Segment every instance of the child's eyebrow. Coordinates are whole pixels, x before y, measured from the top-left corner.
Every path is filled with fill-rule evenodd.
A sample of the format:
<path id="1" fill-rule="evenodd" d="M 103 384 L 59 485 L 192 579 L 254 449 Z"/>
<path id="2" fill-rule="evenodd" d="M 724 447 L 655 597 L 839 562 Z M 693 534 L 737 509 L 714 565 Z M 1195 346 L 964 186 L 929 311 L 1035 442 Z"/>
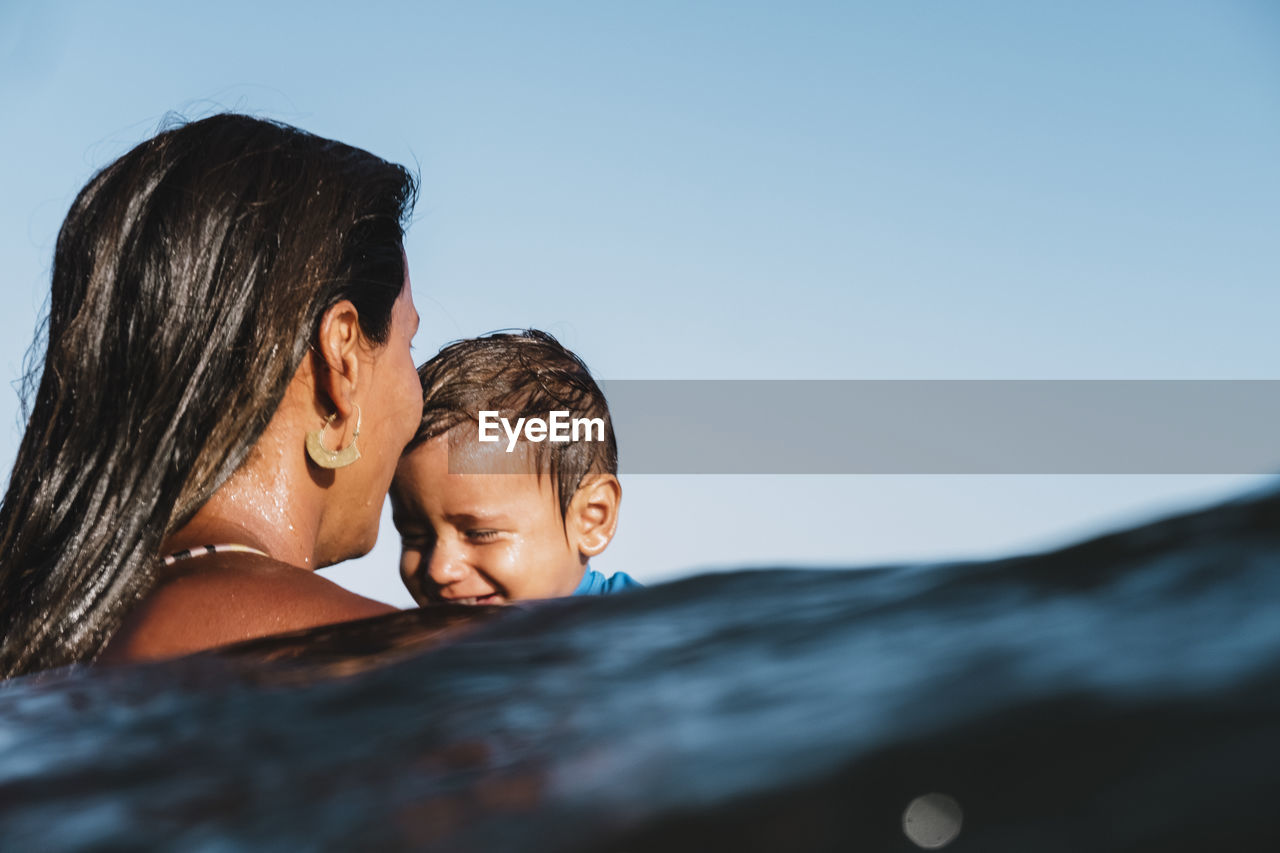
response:
<path id="1" fill-rule="evenodd" d="M 488 513 L 479 510 L 475 511 L 450 513 L 446 515 L 446 520 L 455 525 L 471 523 L 472 524 L 489 524 L 506 522 L 509 517 L 500 513 Z"/>

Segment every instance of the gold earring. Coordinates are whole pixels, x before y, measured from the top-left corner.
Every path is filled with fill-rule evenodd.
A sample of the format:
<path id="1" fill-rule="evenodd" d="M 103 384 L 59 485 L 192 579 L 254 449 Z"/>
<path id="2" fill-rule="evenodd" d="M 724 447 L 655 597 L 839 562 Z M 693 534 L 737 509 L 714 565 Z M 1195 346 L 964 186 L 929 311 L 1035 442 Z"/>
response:
<path id="1" fill-rule="evenodd" d="M 307 454 L 317 466 L 327 469 L 335 469 L 345 467 L 361 457 L 357 445 L 361 424 L 361 409 L 356 405 L 357 421 L 354 433 L 350 444 L 341 450 L 330 450 L 323 445 L 323 430 L 332 423 L 337 413 L 332 413 L 318 429 L 310 431 L 306 434 L 305 446 Z"/>

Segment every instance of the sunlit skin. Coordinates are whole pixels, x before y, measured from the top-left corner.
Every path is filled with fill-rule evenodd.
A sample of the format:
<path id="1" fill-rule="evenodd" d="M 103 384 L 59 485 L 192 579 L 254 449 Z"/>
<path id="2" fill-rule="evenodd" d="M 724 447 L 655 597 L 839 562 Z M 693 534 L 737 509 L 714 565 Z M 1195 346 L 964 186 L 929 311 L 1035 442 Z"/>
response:
<path id="1" fill-rule="evenodd" d="M 616 528 L 621 489 L 616 476 L 605 474 L 588 475 L 575 494 L 563 519 L 550 476 L 536 474 L 526 444 L 511 455 L 495 444 L 471 445 L 462 451 L 468 454 L 468 470 L 516 471 L 512 473 L 449 473 L 450 444 L 448 434 L 429 440 L 401 457 L 392 490 L 393 519 L 402 539 L 401 574 L 407 587 L 420 603 L 502 604 L 514 601 L 570 596 L 582 579 L 589 559 L 605 550 Z"/>
<path id="2" fill-rule="evenodd" d="M 104 660 L 132 660 L 168 657 L 254 637 L 391 612 L 393 607 L 353 594 L 312 570 L 366 553 L 375 543 L 382 503 L 402 450 L 416 430 L 421 412 L 421 388 L 409 346 L 419 324 L 407 273 L 394 308 L 387 340 L 379 345 L 363 336 L 356 307 L 345 299 L 325 312 L 311 354 L 303 360 L 280 405 L 244 463 L 162 547 L 166 553 L 209 543 L 236 543 L 256 548 L 269 556 L 238 553 L 216 554 L 178 563 L 134 610 L 108 647 Z M 319 469 L 305 457 L 304 437 L 334 412 L 334 421 L 324 429 L 324 444 L 335 451 L 351 443 L 359 409 L 361 458 L 338 470 Z"/>

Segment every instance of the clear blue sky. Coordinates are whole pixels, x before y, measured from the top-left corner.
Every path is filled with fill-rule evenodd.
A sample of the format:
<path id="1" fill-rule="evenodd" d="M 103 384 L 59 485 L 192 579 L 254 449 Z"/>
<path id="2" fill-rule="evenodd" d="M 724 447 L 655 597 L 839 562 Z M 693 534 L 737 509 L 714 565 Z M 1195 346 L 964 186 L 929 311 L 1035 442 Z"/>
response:
<path id="1" fill-rule="evenodd" d="M 1277 378 L 1280 358 L 1280 5 L 1266 0 L 1039 3 L 1004 2 L 440 3 L 35 3 L 0 3 L 0 293 L 0 370 L 16 378 L 45 292 L 55 232 L 73 195 L 94 171 L 152 132 L 167 110 L 197 116 L 226 107 L 278 118 L 419 167 L 424 187 L 407 247 L 423 324 L 416 345 L 424 358 L 448 340 L 506 326 L 538 326 L 556 333 L 604 378 Z M 620 536 L 597 566 L 654 581 L 702 567 L 768 563 L 848 564 L 990 554 L 1045 545 L 1257 484 L 1256 479 L 1216 477 L 751 477 L 627 477 Z M 402 604 L 390 526 L 372 556 L 330 574 L 364 593 Z M 19 437 L 16 392 L 0 393 L 0 463 L 7 472 Z"/>

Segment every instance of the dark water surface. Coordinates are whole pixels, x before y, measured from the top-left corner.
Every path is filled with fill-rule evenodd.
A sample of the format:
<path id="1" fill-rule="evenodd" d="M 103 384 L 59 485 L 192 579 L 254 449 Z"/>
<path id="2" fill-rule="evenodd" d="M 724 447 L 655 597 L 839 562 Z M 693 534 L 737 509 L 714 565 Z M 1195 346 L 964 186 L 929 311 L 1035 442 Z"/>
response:
<path id="1" fill-rule="evenodd" d="M 11 850 L 164 848 L 183 851 L 352 849 L 549 850 L 920 850 L 904 833 L 904 809 L 921 794 L 947 794 L 963 816 L 949 851 L 1280 851 L 1280 493 L 1273 492 L 1041 555 L 986 563 L 848 571 L 772 570 L 704 576 L 617 597 L 565 600 L 498 612 L 436 608 L 251 643 L 174 662 L 112 669 L 75 668 L 0 685 L 0 848 Z M 912 823 L 945 838 L 926 812 L 912 811 Z"/>

